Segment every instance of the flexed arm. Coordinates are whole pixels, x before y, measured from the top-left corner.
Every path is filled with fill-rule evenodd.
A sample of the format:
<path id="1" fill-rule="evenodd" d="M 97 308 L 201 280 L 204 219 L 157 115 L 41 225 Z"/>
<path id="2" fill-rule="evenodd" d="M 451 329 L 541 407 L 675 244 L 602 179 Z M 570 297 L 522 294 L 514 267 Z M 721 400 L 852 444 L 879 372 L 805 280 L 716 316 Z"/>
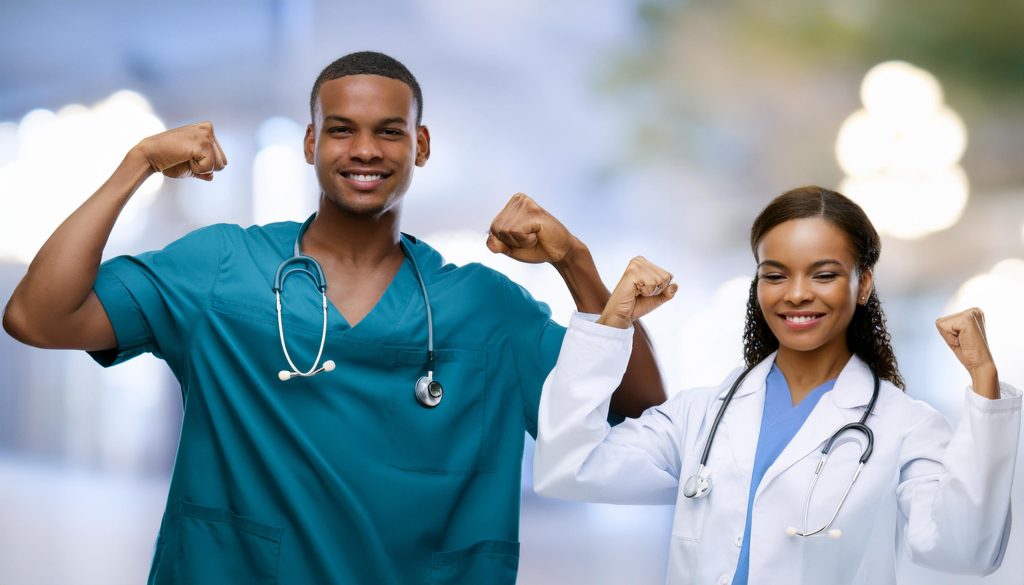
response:
<path id="1" fill-rule="evenodd" d="M 160 172 L 170 177 L 194 177 L 208 181 L 228 163 L 215 137 L 211 123 L 204 122 L 170 130 L 147 138 L 131 149 L 108 180 L 58 227 L 37 253 L 26 274 L 15 289 L 4 311 L 3 326 L 10 335 L 21 342 L 38 347 L 95 350 L 111 349 L 117 345 L 115 334 L 104 309 L 92 289 L 107 240 L 122 209 L 142 183 L 153 173 Z"/>
<path id="2" fill-rule="evenodd" d="M 641 257 L 633 259 L 611 295 L 599 320 L 595 324 L 575 314 L 566 336 L 556 365 L 546 380 L 539 410 L 537 444 L 534 462 L 534 485 L 537 492 L 544 496 L 614 503 L 671 503 L 675 498 L 682 461 L 680 450 L 680 430 L 685 427 L 688 393 L 677 394 L 674 398 L 612 428 L 606 420 L 610 394 L 623 375 L 632 340 L 628 328 L 635 320 L 671 298 L 676 290 L 669 274 Z"/>
<path id="3" fill-rule="evenodd" d="M 952 435 L 945 420 L 934 412 L 910 431 L 903 445 L 900 483 L 897 491 L 901 513 L 904 518 L 904 539 L 912 560 L 919 564 L 952 572 L 986 574 L 999 567 L 1006 549 L 1010 526 L 1010 499 L 1019 438 L 1022 399 L 1019 391 L 1000 382 L 986 339 L 983 313 L 975 308 L 938 319 L 936 325 L 944 340 L 971 376 L 973 386 L 966 396 L 964 413 Z"/>
<path id="4" fill-rule="evenodd" d="M 611 295 L 601 280 L 596 266 L 587 246 L 570 232 L 565 226 L 528 196 L 520 193 L 513 196 L 506 206 L 495 218 L 491 225 L 487 245 L 492 252 L 504 254 L 519 261 L 530 263 L 548 262 L 556 268 L 566 284 L 579 312 L 600 314 Z M 635 329 L 632 351 L 626 373 L 611 401 L 614 412 L 634 418 L 651 406 L 661 404 L 666 398 L 664 386 L 646 330 L 638 325 Z"/>
<path id="5" fill-rule="evenodd" d="M 998 399 L 1000 395 L 997 369 L 989 348 L 985 331 L 985 314 L 976 307 L 968 310 L 942 317 L 936 320 L 936 327 L 954 354 L 971 376 L 973 392 L 988 399 Z"/>

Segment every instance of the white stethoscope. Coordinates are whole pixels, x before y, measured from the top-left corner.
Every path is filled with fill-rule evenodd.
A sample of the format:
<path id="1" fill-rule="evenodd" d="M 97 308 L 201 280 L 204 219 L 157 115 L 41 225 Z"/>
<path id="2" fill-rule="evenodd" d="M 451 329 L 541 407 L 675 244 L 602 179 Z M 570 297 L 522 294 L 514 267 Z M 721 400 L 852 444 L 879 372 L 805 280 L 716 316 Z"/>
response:
<path id="1" fill-rule="evenodd" d="M 822 450 L 805 503 L 803 522 L 804 530 L 799 530 L 791 526 L 786 529 L 786 535 L 808 537 L 819 535 L 827 530 L 830 537 L 838 539 L 842 533 L 837 529 L 828 530 L 834 521 L 873 450 L 873 432 L 865 423 L 872 412 L 879 394 L 880 381 L 877 373 L 873 372 L 873 393 L 867 409 L 859 422 L 850 423 L 837 430 L 825 444 Z M 828 459 L 831 448 L 837 439 L 846 431 L 858 431 L 866 437 L 866 445 L 859 460 L 859 465 L 829 520 L 817 530 L 808 530 L 808 518 L 812 494 Z M 738 387 L 752 368 L 748 368 L 735 381 L 724 399 L 711 428 L 697 473 L 688 478 L 684 485 L 683 493 L 686 498 L 700 498 L 706 496 L 712 489 L 710 471 L 706 466 L 711 447 L 719 424 Z"/>
<path id="2" fill-rule="evenodd" d="M 300 226 L 294 245 L 293 256 L 284 260 L 277 269 L 273 289 L 276 299 L 277 322 L 282 350 L 291 370 L 281 370 L 277 377 L 282 381 L 287 381 L 294 377 L 310 377 L 322 372 L 329 372 L 335 369 L 334 361 L 326 360 L 319 366 L 326 340 L 327 322 L 327 285 L 322 268 L 316 260 L 311 257 L 303 255 L 301 251 L 301 239 L 316 215 L 314 214 Z M 283 328 L 282 313 L 282 294 L 285 281 L 293 274 L 305 275 L 311 279 L 322 296 L 323 325 L 319 349 L 313 364 L 307 371 L 303 372 L 295 365 L 288 351 Z M 429 409 L 439 405 L 443 395 L 443 386 L 433 378 L 434 369 L 433 328 L 431 308 L 426 287 L 415 260 L 405 241 L 401 239 L 400 243 L 403 253 L 410 263 L 420 286 L 426 309 L 428 339 L 427 356 L 427 374 L 418 379 L 415 386 L 415 395 L 420 404 Z"/>

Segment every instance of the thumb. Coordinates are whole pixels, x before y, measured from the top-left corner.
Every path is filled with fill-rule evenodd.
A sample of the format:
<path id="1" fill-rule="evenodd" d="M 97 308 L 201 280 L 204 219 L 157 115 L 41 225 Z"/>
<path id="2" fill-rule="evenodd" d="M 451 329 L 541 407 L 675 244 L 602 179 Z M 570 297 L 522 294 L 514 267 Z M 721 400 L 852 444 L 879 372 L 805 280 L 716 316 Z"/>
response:
<path id="1" fill-rule="evenodd" d="M 500 240 L 492 233 L 490 233 L 486 241 L 486 245 L 491 252 L 509 255 L 512 249 Z"/>
<path id="2" fill-rule="evenodd" d="M 678 284 L 672 283 L 663 291 L 660 294 L 652 296 L 641 296 L 636 298 L 636 303 L 633 315 L 634 320 L 642 317 L 650 313 L 673 298 L 678 290 Z"/>

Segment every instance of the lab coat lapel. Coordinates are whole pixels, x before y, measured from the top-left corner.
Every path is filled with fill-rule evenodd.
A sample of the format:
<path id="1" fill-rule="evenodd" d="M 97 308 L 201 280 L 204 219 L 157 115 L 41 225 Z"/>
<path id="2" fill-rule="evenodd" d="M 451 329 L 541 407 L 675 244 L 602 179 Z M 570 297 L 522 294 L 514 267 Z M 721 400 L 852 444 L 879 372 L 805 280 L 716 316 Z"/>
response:
<path id="1" fill-rule="evenodd" d="M 760 482 L 755 499 L 783 472 L 805 457 L 822 448 L 827 440 L 842 426 L 859 419 L 872 394 L 873 378 L 867 365 L 854 355 L 841 372 L 832 390 L 826 393 L 819 401 L 797 433 L 768 469 Z"/>
<path id="2" fill-rule="evenodd" d="M 709 459 L 714 458 L 715 449 L 728 449 L 731 459 L 740 475 L 749 481 L 758 442 L 765 397 L 765 381 L 775 358 L 774 352 L 750 371 L 737 390 L 722 419 Z M 722 391 L 707 414 L 706 428 L 710 428 L 732 384 L 728 384 Z"/>

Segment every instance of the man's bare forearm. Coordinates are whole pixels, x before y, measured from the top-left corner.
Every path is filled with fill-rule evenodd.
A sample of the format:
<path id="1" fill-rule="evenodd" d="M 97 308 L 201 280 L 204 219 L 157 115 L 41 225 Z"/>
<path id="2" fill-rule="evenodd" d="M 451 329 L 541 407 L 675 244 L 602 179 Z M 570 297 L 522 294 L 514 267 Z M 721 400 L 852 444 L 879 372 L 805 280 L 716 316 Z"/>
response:
<path id="1" fill-rule="evenodd" d="M 61 345 L 59 332 L 74 324 L 75 314 L 86 303 L 95 281 L 104 248 L 119 214 L 134 192 L 153 171 L 143 155 L 134 148 L 127 155 L 108 180 L 60 225 L 40 249 L 31 263 L 25 276 L 17 286 L 5 310 L 4 327 L 12 336 L 30 345 L 45 346 Z"/>
<path id="2" fill-rule="evenodd" d="M 648 334 L 637 320 L 635 327 L 632 353 L 621 384 L 612 396 L 611 406 L 616 413 L 634 418 L 651 406 L 661 404 L 666 398 L 664 384 L 654 356 L 654 352 Z M 600 314 L 611 295 L 601 280 L 590 251 L 581 241 L 575 239 L 569 252 L 563 260 L 553 264 L 565 282 L 579 311 L 589 313 Z"/>
<path id="3" fill-rule="evenodd" d="M 40 347 L 96 350 L 114 348 L 117 342 L 112 326 L 98 298 L 92 292 L 104 249 L 114 225 L 124 206 L 147 177 L 156 172 L 172 177 L 195 177 L 209 181 L 228 162 L 215 138 L 212 123 L 202 122 L 172 129 L 144 139 L 131 149 L 111 176 L 94 194 L 63 222 L 42 247 L 30 265 L 27 273 L 15 290 L 5 310 L 3 323 L 5 330 L 22 342 Z"/>

